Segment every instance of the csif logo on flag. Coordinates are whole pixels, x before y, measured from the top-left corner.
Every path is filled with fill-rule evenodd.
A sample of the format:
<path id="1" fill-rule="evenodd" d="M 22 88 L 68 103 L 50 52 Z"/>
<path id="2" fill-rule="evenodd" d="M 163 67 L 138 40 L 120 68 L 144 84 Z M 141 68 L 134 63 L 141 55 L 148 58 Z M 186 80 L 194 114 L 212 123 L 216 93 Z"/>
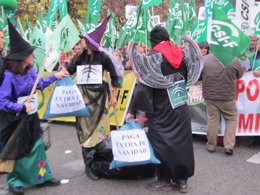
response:
<path id="1" fill-rule="evenodd" d="M 67 40 L 69 36 L 69 29 L 66 27 L 65 27 L 61 29 L 60 40 L 60 47 L 61 51 L 65 51 L 63 50 L 65 49 L 67 44 Z"/>
<path id="2" fill-rule="evenodd" d="M 246 20 L 249 20 L 249 5 L 247 1 L 250 1 L 248 0 L 242 0 L 241 9 L 241 17 Z"/>
<path id="3" fill-rule="evenodd" d="M 204 24 L 206 23 L 199 23 L 196 28 L 192 34 L 193 39 L 194 38 L 199 37 L 201 37 L 199 36 L 206 32 L 207 28 L 208 27 Z"/>
<path id="4" fill-rule="evenodd" d="M 152 3 L 153 0 L 143 0 L 142 4 L 144 5 L 148 5 L 148 4 Z"/>
<path id="5" fill-rule="evenodd" d="M 215 0 L 215 2 L 214 3 L 221 7 L 226 7 L 229 3 L 229 1 L 225 0 Z"/>
<path id="6" fill-rule="evenodd" d="M 229 47 L 231 48 L 239 46 L 237 45 L 239 44 L 235 41 L 238 40 L 239 40 L 239 32 L 232 24 L 222 21 L 216 20 L 212 20 L 212 30 L 210 44 L 216 45 L 220 45 L 223 47 Z M 229 36 L 232 35 L 232 37 Z"/>

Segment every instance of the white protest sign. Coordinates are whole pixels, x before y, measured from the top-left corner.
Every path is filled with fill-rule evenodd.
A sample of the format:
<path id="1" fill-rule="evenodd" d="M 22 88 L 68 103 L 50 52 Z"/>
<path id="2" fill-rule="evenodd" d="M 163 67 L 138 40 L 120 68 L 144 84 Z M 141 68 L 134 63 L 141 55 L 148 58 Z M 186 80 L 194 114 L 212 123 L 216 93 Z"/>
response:
<path id="1" fill-rule="evenodd" d="M 74 86 L 56 86 L 56 88 L 54 90 L 52 99 L 50 107 L 50 114 L 58 114 L 74 112 L 83 109 L 85 106 L 84 101 L 82 95 L 81 95 L 79 90 L 76 85 L 72 85 Z"/>
<path id="2" fill-rule="evenodd" d="M 144 130 L 138 129 L 133 129 L 135 130 L 121 131 L 111 131 L 112 148 L 114 159 L 115 160 L 123 162 L 136 162 L 149 160 L 151 155 L 149 144 L 147 137 Z"/>
<path id="3" fill-rule="evenodd" d="M 102 84 L 102 73 L 103 73 L 102 69 L 102 65 L 79 65 L 81 66 L 77 66 L 77 77 L 76 75 L 77 80 L 77 84 Z"/>
<path id="4" fill-rule="evenodd" d="M 125 8 L 125 18 L 127 19 L 136 12 L 137 6 L 130 5 L 126 5 Z"/>
<path id="5" fill-rule="evenodd" d="M 247 35 L 251 35 L 252 33 L 252 28 L 250 28 L 250 22 L 252 18 L 251 19 L 252 14 L 251 13 L 253 10 L 254 5 L 255 1 L 253 0 L 237 0 L 236 3 L 236 16 L 234 20 L 232 21 Z"/>

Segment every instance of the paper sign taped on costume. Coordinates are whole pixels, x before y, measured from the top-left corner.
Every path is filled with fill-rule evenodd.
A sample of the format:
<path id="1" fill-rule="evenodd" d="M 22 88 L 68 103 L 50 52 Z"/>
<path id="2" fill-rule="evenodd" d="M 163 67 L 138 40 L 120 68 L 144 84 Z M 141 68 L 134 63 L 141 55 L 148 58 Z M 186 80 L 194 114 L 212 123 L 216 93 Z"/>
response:
<path id="1" fill-rule="evenodd" d="M 76 75 L 77 80 L 77 84 L 102 84 L 102 73 L 103 73 L 102 69 L 102 65 L 79 65 L 81 66 L 77 66 L 77 77 Z"/>

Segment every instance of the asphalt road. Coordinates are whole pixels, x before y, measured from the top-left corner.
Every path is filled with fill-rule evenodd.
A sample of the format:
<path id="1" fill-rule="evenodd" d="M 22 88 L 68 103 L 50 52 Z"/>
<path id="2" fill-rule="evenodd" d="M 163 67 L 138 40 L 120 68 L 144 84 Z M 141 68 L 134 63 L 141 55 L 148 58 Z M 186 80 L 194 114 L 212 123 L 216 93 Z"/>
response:
<path id="1" fill-rule="evenodd" d="M 169 194 L 181 194 L 176 190 L 165 192 L 151 192 L 145 189 L 146 183 L 151 182 L 157 178 L 142 179 L 140 180 L 127 180 L 101 179 L 98 181 L 92 181 L 85 176 L 80 146 L 78 142 L 74 125 L 70 123 L 50 123 L 51 132 L 52 146 L 47 152 L 48 157 L 53 176 L 62 179 L 70 180 L 67 184 L 63 184 L 57 187 L 41 188 L 27 188 L 25 194 L 30 195 L 115 195 L 147 195 L 160 194 L 164 195 Z M 234 151 L 234 156 L 227 156 L 224 152 L 223 147 L 217 147 L 216 153 L 208 153 L 205 148 L 205 139 L 198 137 L 194 137 L 195 167 L 195 175 L 189 179 L 188 185 L 189 195 L 260 195 L 260 165 L 245 161 L 260 151 L 260 144 L 251 148 L 252 138 L 243 137 Z M 5 175 L 0 175 L 0 195 L 4 195 L 8 194 L 7 186 L 5 180 Z"/>

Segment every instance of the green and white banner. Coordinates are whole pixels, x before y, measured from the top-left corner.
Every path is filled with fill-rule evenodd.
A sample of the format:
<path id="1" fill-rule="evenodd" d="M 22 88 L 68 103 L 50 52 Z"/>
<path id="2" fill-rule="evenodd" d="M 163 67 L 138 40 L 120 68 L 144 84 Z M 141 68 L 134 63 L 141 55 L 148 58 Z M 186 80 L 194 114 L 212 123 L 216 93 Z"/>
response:
<path id="1" fill-rule="evenodd" d="M 201 42 L 207 41 L 207 24 L 208 20 L 199 20 L 192 26 L 191 33 L 192 31 L 191 37 L 194 41 L 198 43 Z"/>
<path id="2" fill-rule="evenodd" d="M 252 12 L 250 13 L 252 13 L 251 18 L 252 18 L 251 22 L 251 26 L 253 30 L 254 34 L 259 35 L 260 37 L 260 2 L 256 2 Z"/>
<path id="3" fill-rule="evenodd" d="M 151 6 L 157 5 L 162 3 L 162 0 L 142 0 L 142 8 L 147 8 Z"/>
<path id="4" fill-rule="evenodd" d="M 56 48 L 57 51 L 62 52 L 69 52 L 80 39 L 79 38 L 79 33 L 75 25 L 69 15 L 67 15 L 59 24 L 53 33 L 50 37 L 50 43 L 52 43 L 52 47 L 55 48 Z"/>
<path id="5" fill-rule="evenodd" d="M 37 73 L 38 73 L 41 66 L 43 62 L 45 55 L 45 47 L 46 37 L 45 35 L 39 28 L 35 27 L 33 32 L 30 38 L 30 44 L 37 47 L 34 52 L 34 67 Z"/>
<path id="6" fill-rule="evenodd" d="M 88 2 L 87 14 L 86 19 L 86 32 L 88 32 L 94 30 L 98 23 L 100 14 L 101 4 L 101 0 L 87 0 Z"/>
<path id="7" fill-rule="evenodd" d="M 212 20 L 208 20 L 208 25 L 207 38 L 210 45 L 211 51 L 226 68 L 236 56 L 237 57 L 240 53 L 246 52 L 245 51 L 248 46 L 250 42 L 249 38 L 234 24 L 227 17 L 221 10 L 213 8 L 213 13 Z"/>

